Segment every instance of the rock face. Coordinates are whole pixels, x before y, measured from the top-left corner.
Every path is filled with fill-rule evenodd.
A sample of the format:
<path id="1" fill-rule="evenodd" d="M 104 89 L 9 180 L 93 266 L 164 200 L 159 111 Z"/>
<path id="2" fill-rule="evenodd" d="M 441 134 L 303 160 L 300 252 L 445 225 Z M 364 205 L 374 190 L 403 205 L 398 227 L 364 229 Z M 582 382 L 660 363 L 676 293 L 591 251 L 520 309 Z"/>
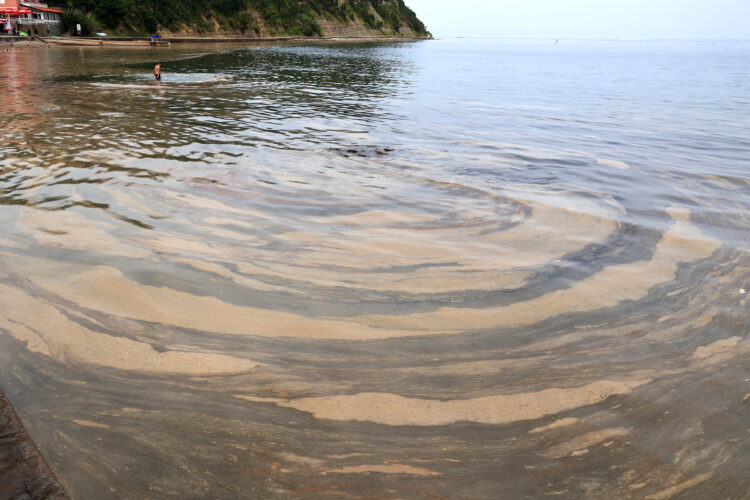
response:
<path id="1" fill-rule="evenodd" d="M 379 31 L 354 22 L 345 23 L 327 19 L 321 19 L 317 21 L 320 25 L 325 36 L 330 37 L 361 37 L 378 36 L 382 34 Z"/>
<path id="2" fill-rule="evenodd" d="M 340 0 L 337 7 L 329 11 L 322 11 L 316 16 L 316 20 L 322 28 L 322 33 L 326 36 L 369 36 L 385 34 L 399 36 L 425 36 L 430 35 L 423 23 L 419 20 L 414 12 L 401 1 L 395 0 Z"/>
<path id="3" fill-rule="evenodd" d="M 30 439 L 11 407 L 4 393 L 0 390 L 0 498 L 21 499 L 32 499 L 67 500 L 69 497 L 47 466 L 44 460 Z"/>

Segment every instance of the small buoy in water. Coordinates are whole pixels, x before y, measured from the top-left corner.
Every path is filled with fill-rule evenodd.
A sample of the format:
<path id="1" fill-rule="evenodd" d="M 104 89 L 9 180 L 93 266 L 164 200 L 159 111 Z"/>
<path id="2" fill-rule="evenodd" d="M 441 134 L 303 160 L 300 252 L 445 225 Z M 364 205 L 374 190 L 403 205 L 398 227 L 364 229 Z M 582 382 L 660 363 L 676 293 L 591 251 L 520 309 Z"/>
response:
<path id="1" fill-rule="evenodd" d="M 739 290 L 740 294 L 744 295 L 745 294 L 747 293 L 746 289 L 742 288 L 744 289 L 741 289 Z"/>

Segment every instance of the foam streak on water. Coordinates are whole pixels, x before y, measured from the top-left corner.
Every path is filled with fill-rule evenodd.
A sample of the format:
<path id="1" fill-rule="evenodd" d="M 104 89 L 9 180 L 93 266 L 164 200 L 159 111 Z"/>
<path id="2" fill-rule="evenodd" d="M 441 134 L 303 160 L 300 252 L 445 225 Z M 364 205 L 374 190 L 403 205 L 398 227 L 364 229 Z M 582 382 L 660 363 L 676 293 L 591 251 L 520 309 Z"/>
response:
<path id="1" fill-rule="evenodd" d="M 0 384 L 51 467 L 74 498 L 312 498 L 385 492 L 392 497 L 511 498 L 593 498 L 744 497 L 750 489 L 750 345 L 748 312 L 750 208 L 750 44 L 739 42 L 579 42 L 446 40 L 413 44 L 243 47 L 179 47 L 166 51 L 73 48 L 15 49 L 0 55 Z M 156 58 L 162 60 L 163 82 L 150 80 Z"/>

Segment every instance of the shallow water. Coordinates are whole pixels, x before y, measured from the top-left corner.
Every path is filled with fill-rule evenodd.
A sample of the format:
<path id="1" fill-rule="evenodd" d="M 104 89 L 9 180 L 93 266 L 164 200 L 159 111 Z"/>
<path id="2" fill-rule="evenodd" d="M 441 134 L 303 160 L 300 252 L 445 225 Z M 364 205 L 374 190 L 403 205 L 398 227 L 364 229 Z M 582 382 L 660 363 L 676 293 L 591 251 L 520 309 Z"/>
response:
<path id="1" fill-rule="evenodd" d="M 53 470 L 74 498 L 203 498 L 381 496 L 389 497 L 534 498 L 549 494 L 579 498 L 745 497 L 750 494 L 750 340 L 748 333 L 750 166 L 750 42 L 521 41 L 443 40 L 410 44 L 244 47 L 179 47 L 160 51 L 87 48 L 18 48 L 0 54 L 0 114 L 0 383 Z M 163 62 L 161 84 L 149 76 L 157 58 Z"/>

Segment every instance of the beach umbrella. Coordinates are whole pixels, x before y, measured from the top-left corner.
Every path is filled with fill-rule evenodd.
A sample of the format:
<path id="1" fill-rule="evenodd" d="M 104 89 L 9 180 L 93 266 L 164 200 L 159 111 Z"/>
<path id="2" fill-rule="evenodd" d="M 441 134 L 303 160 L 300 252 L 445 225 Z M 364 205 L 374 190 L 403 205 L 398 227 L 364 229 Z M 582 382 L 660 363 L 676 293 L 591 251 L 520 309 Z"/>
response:
<path id="1" fill-rule="evenodd" d="M 0 13 L 7 14 L 12 14 L 16 15 L 21 14 L 28 14 L 32 13 L 32 10 L 25 8 L 11 8 L 8 7 L 0 9 Z"/>

